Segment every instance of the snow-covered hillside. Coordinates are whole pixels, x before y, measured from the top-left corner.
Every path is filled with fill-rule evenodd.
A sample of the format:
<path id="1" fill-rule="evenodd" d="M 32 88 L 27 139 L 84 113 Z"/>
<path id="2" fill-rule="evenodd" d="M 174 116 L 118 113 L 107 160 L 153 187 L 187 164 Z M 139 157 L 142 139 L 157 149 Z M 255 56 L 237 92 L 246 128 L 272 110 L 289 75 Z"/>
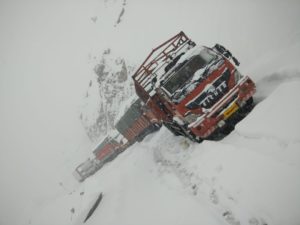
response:
<path id="1" fill-rule="evenodd" d="M 117 120 L 121 105 L 125 107 L 129 105 L 132 98 L 136 98 L 132 81 L 130 76 L 133 72 L 133 68 L 129 65 L 127 65 L 126 60 L 114 55 L 109 48 L 102 53 L 100 60 L 95 55 L 94 60 L 96 63 L 94 70 L 95 74 L 90 81 L 81 109 L 80 118 L 83 125 L 90 139 L 95 142 L 100 140 L 115 128 L 114 126 Z M 124 103 L 129 101 L 129 104 Z"/>
<path id="2" fill-rule="evenodd" d="M 0 224 L 11 225 L 23 224 L 44 225 L 80 225 L 101 191 L 104 199 L 86 224 L 138 224 L 239 224 L 262 225 L 299 224 L 300 192 L 300 124 L 299 116 L 300 64 L 300 2 L 295 0 L 283 1 L 200 1 L 76 0 L 50 1 L 22 0 L 4 1 L 0 2 L 0 26 L 1 30 L 0 45 L 0 171 L 1 183 Z M 205 141 L 201 144 L 192 143 L 181 137 L 175 137 L 163 128 L 159 132 L 149 135 L 142 143 L 134 145 L 83 183 L 79 185 L 71 175 L 74 168 L 88 157 L 94 144 L 90 142 L 84 126 L 92 127 L 100 116 L 101 104 L 115 117 L 121 107 L 122 97 L 131 95 L 131 82 L 128 78 L 132 69 L 142 62 L 150 50 L 182 29 L 197 43 L 210 46 L 218 42 L 229 48 L 242 63 L 240 71 L 251 76 L 257 84 L 256 107 L 236 128 L 229 136 L 219 142 Z M 109 73 L 102 87 L 94 68 L 100 68 L 104 58 L 111 63 L 103 63 Z M 104 129 L 111 127 L 113 119 L 108 121 L 107 114 L 101 119 L 111 126 L 100 126 Z M 126 62 L 127 77 L 126 82 L 120 72 Z M 110 93 L 110 82 L 115 83 L 114 92 Z M 111 52 L 110 57 L 104 56 L 108 48 Z M 107 97 L 99 87 L 106 89 Z"/>

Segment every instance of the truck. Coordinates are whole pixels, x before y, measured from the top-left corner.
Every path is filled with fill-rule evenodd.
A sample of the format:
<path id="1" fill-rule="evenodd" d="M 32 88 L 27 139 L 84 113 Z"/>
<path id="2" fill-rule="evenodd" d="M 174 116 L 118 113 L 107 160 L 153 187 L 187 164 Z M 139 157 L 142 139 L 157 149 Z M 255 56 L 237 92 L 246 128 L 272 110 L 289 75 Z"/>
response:
<path id="1" fill-rule="evenodd" d="M 113 160 L 120 154 L 132 145 L 138 141 L 138 142 L 142 141 L 144 137 L 151 133 L 160 129 L 161 125 L 160 121 L 156 118 L 153 112 L 139 99 L 135 99 L 135 100 L 128 108 L 117 122 L 115 125 L 116 129 L 115 131 L 111 131 L 101 142 L 97 144 L 93 150 L 93 157 L 89 158 L 74 169 L 73 175 L 79 182 L 83 182 L 87 178 L 95 173 L 103 167 L 107 163 Z"/>
<path id="2" fill-rule="evenodd" d="M 240 64 L 230 51 L 220 44 L 216 44 L 214 47 L 198 46 L 182 31 L 152 50 L 141 65 L 132 76 L 136 92 L 139 97 L 144 103 L 153 113 L 173 134 L 185 136 L 194 141 L 199 142 L 205 139 L 214 140 L 222 134 L 228 133 L 234 125 L 249 113 L 254 105 L 253 100 L 253 96 L 256 90 L 254 82 L 247 76 L 243 76 L 236 67 Z"/>
<path id="3" fill-rule="evenodd" d="M 159 129 L 161 125 L 160 121 L 156 118 L 154 114 L 140 99 L 136 99 L 125 112 L 122 116 L 120 120 L 115 124 L 115 127 L 119 133 L 123 135 L 131 144 L 135 143 L 136 141 L 141 142 L 148 134 L 153 132 Z"/>
<path id="4" fill-rule="evenodd" d="M 128 142 L 123 140 L 125 139 L 119 134 L 115 134 L 111 135 L 107 135 L 99 144 L 97 144 L 93 150 L 93 157 L 89 158 L 74 169 L 73 175 L 79 182 L 83 182 L 85 179 L 94 174 L 99 170 L 107 163 L 111 161 L 116 158 L 119 154 L 125 150 L 128 145 Z"/>
<path id="5" fill-rule="evenodd" d="M 117 136 L 113 137 L 112 137 L 109 135 L 104 138 L 104 140 L 93 150 L 93 154 L 94 154 L 96 159 L 97 159 L 103 164 L 112 160 L 121 152 L 123 151 L 123 142 L 121 142 L 119 141 Z"/>
<path id="6" fill-rule="evenodd" d="M 76 179 L 77 181 L 82 182 L 88 177 L 92 175 L 101 168 L 102 164 L 98 159 L 94 158 L 92 159 L 88 158 L 88 159 L 76 167 L 74 171 L 73 170 L 73 175 Z"/>

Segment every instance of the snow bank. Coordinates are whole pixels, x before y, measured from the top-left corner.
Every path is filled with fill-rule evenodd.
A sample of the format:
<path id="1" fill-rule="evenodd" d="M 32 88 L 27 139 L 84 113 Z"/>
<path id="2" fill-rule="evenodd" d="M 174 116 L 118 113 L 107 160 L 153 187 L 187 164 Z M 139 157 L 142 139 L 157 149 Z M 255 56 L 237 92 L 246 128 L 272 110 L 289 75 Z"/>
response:
<path id="1" fill-rule="evenodd" d="M 263 103 L 258 105 L 253 112 L 246 117 L 244 122 L 237 125 L 236 130 L 239 134 L 244 135 L 248 137 L 255 138 L 263 137 L 268 138 L 274 138 L 280 141 L 287 142 L 300 142 L 300 116 L 300 106 L 297 102 L 297 99 L 300 94 L 300 78 L 299 80 L 282 83 Z M 257 121 L 261 121 L 258 124 Z"/>
<path id="2" fill-rule="evenodd" d="M 87 224 L 121 224 L 135 225 L 142 224 L 184 224 L 188 217 L 189 224 L 198 224 L 202 222 L 209 224 L 218 224 L 217 220 L 210 216 L 210 211 L 196 201 L 184 192 L 178 192 L 178 187 L 181 187 L 181 183 L 175 180 L 178 178 L 170 178 L 173 182 L 173 187 L 164 185 L 161 177 L 161 173 L 157 170 L 157 166 L 153 160 L 153 154 L 148 144 L 146 145 L 142 144 L 136 145 L 126 152 L 121 154 L 114 162 L 105 166 L 95 177 L 89 178 L 84 186 L 93 188 L 95 184 L 91 180 L 102 181 L 97 184 L 98 191 L 102 191 L 104 195 L 101 203 L 95 213 L 86 223 Z M 75 224 L 82 224 L 82 220 L 78 220 Z"/>
<path id="3" fill-rule="evenodd" d="M 0 9 L 0 25 L 2 29 L 0 45 L 0 100 L 1 104 L 0 157 L 1 192 L 0 223 L 10 225 L 20 224 L 51 225 L 81 224 L 99 192 L 105 193 L 102 202 L 87 224 L 223 224 L 227 222 L 231 224 L 299 224 L 298 212 L 299 206 L 299 132 L 297 128 L 299 109 L 297 104 L 291 104 L 286 97 L 296 102 L 299 95 L 299 54 L 300 44 L 299 11 L 300 5 L 298 1 L 227 1 L 225 5 L 222 0 L 214 1 L 138 1 L 134 0 L 100 1 L 64 1 L 59 2 L 15 1 L 2 1 Z M 239 124 L 236 131 L 220 142 L 191 143 L 180 137 L 174 137 L 165 129 L 146 138 L 144 144 L 138 144 L 122 154 L 83 184 L 75 184 L 71 174 L 73 169 L 87 157 L 90 146 L 78 119 L 80 101 L 84 98 L 87 85 L 94 75 L 95 57 L 109 47 L 114 47 L 115 54 L 139 65 L 152 48 L 181 30 L 185 31 L 196 43 L 212 46 L 216 43 L 224 44 L 242 63 L 241 72 L 246 71 L 258 84 L 257 98 L 260 102 L 250 115 Z M 98 93 L 93 85 L 87 94 L 94 95 Z M 291 83 L 280 86 L 283 78 Z M 98 96 L 93 96 L 90 101 L 99 101 Z"/>

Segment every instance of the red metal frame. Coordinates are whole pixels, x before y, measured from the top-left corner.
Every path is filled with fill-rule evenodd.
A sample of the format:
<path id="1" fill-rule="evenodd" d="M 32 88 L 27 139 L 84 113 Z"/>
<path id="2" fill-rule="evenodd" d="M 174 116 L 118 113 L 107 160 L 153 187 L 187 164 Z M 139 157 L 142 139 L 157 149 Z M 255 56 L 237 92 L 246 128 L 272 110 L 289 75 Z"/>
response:
<path id="1" fill-rule="evenodd" d="M 169 56 L 172 52 L 176 51 L 176 49 L 185 43 L 190 40 L 185 34 L 185 33 L 181 31 L 181 32 L 176 35 L 160 45 L 152 50 L 151 52 L 142 64 L 132 76 L 134 80 L 140 83 L 149 75 L 153 73 L 151 72 L 158 66 L 160 61 L 164 62 Z M 161 49 L 161 48 L 165 48 L 161 51 L 155 56 L 154 57 L 154 53 Z M 148 61 L 151 59 L 150 63 Z M 156 67 L 151 67 L 154 65 Z M 150 58 L 153 56 L 153 59 Z M 142 75 L 139 77 L 137 76 Z"/>
<path id="2" fill-rule="evenodd" d="M 136 88 L 140 97 L 145 101 L 149 98 L 149 93 L 144 91 L 149 82 L 153 75 L 161 69 L 166 63 L 167 65 L 167 60 L 171 58 L 171 54 L 175 54 L 180 48 L 190 41 L 190 40 L 185 33 L 181 31 L 176 35 L 171 38 L 152 50 L 151 52 L 147 57 L 142 64 L 133 75 L 132 77 L 135 83 Z"/>

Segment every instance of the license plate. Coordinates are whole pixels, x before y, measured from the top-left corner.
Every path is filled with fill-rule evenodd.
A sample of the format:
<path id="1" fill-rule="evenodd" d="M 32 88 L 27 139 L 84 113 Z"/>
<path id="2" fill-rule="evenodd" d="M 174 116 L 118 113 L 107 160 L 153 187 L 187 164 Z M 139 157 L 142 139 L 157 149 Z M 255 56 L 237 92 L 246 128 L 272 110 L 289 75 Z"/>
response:
<path id="1" fill-rule="evenodd" d="M 224 119 L 226 119 L 230 117 L 231 115 L 237 111 L 239 107 L 238 106 L 235 102 L 234 104 L 233 104 L 225 111 L 223 115 L 224 115 Z"/>

